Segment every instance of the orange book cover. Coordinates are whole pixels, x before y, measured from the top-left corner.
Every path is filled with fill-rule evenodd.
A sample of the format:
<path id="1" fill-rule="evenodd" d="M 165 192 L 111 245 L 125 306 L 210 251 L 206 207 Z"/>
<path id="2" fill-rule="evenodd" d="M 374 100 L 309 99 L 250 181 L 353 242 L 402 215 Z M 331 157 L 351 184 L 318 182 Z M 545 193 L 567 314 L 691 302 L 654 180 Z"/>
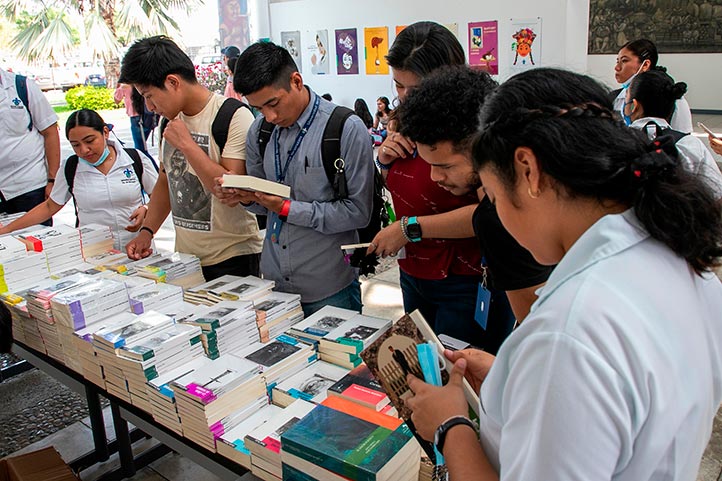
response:
<path id="1" fill-rule="evenodd" d="M 378 412 L 373 409 L 363 406 L 359 404 L 339 397 L 330 396 L 320 404 L 322 405 L 377 425 L 393 431 L 404 422 L 403 420 Z"/>

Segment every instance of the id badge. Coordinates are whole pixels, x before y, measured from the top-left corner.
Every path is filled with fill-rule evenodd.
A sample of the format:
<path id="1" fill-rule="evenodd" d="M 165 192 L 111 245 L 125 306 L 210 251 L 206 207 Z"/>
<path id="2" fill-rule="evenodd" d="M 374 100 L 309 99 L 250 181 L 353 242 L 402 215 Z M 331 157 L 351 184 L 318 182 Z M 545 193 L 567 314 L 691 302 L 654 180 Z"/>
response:
<path id="1" fill-rule="evenodd" d="M 477 323 L 485 330 L 486 330 L 491 298 L 491 292 L 486 288 L 482 282 L 480 282 L 478 288 L 475 313 L 474 317 Z"/>
<path id="2" fill-rule="evenodd" d="M 266 230 L 266 235 L 269 240 L 274 243 L 279 243 L 280 234 L 283 223 L 279 217 L 277 213 L 273 212 L 268 214 L 268 218 Z"/>

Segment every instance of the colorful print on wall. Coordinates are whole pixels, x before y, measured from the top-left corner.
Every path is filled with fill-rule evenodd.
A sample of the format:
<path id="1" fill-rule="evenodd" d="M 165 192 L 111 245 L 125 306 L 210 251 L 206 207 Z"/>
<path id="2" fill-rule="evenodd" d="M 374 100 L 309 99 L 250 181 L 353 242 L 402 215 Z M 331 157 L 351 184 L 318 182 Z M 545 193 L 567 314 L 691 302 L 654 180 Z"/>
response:
<path id="1" fill-rule="evenodd" d="M 389 67 L 386 61 L 385 57 L 388 52 L 389 46 L 389 42 L 388 27 L 373 27 L 364 29 L 364 42 L 366 70 L 366 75 L 385 75 L 389 73 Z"/>
<path id="2" fill-rule="evenodd" d="M 336 55 L 337 61 L 337 74 L 342 75 L 355 74 L 359 74 L 359 59 L 358 52 L 357 31 L 354 27 L 350 29 L 343 29 L 335 30 Z"/>
<path id="3" fill-rule="evenodd" d="M 514 73 L 532 68 L 541 66 L 541 17 L 531 19 L 511 19 L 511 27 L 510 52 L 510 72 Z"/>
<path id="4" fill-rule="evenodd" d="M 469 34 L 469 65 L 479 67 L 492 75 L 498 75 L 499 70 L 498 29 L 498 21 L 487 21 L 485 22 L 471 22 L 468 24 Z"/>
<path id="5" fill-rule="evenodd" d="M 329 65 L 329 56 L 328 31 L 324 29 L 325 30 L 308 31 L 306 43 L 308 46 L 306 50 L 307 65 L 311 64 L 311 73 L 315 75 L 320 75 L 329 74 L 330 70 Z"/>
<path id="6" fill-rule="evenodd" d="M 288 31 L 284 32 L 281 32 L 281 45 L 290 53 L 296 64 L 299 72 L 302 72 L 301 51 L 301 36 L 300 31 Z"/>
<path id="7" fill-rule="evenodd" d="M 395 28 L 395 33 L 397 37 L 399 33 L 405 29 L 407 25 L 397 25 Z"/>
<path id="8" fill-rule="evenodd" d="M 219 0 L 219 23 L 220 43 L 222 47 L 233 45 L 238 47 L 242 51 L 250 45 L 250 21 L 247 0 Z"/>
<path id="9" fill-rule="evenodd" d="M 458 38 L 458 23 L 446 23 L 448 24 L 443 24 L 446 28 L 454 34 L 454 36 Z"/>

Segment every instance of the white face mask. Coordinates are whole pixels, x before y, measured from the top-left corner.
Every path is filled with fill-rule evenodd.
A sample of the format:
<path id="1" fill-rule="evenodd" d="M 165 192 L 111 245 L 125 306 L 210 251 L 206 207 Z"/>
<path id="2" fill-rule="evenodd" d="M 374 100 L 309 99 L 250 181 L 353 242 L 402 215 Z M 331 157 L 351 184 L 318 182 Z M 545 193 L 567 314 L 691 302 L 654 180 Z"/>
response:
<path id="1" fill-rule="evenodd" d="M 627 89 L 635 77 L 641 72 L 644 65 L 643 61 L 636 73 L 629 78 L 626 82 L 622 84 L 622 90 L 623 90 Z"/>

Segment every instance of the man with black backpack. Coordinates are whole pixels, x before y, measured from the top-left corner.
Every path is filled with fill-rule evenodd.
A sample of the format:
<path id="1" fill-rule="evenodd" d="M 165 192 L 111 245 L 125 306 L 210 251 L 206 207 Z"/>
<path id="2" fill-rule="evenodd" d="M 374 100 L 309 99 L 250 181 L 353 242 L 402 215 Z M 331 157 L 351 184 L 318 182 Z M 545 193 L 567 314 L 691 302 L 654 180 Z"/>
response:
<path id="1" fill-rule="evenodd" d="M 58 118 L 47 100 L 35 82 L 21 75 L 6 71 L 0 68 L 0 116 L 3 120 L 0 129 L 0 206 L 0 212 L 9 213 L 25 212 L 45 201 L 51 191 L 60 162 L 60 142 L 57 123 Z M 45 225 L 51 225 L 52 221 L 48 220 Z"/>
<path id="2" fill-rule="evenodd" d="M 262 243 L 255 217 L 244 210 L 224 205 L 212 195 L 215 178 L 225 173 L 245 174 L 245 141 L 248 128 L 253 120 L 250 110 L 238 101 L 211 92 L 197 82 L 193 62 L 172 40 L 161 35 L 136 41 L 127 52 L 122 63 L 120 81 L 134 86 L 145 99 L 148 109 L 164 117 L 160 125 L 160 174 L 149 205 L 148 213 L 137 237 L 126 246 L 127 255 L 134 260 L 150 255 L 151 240 L 171 210 L 176 232 L 176 251 L 197 255 L 200 259 L 205 278 L 209 280 L 228 274 L 243 276 L 258 275 Z"/>
<path id="3" fill-rule="evenodd" d="M 361 311 L 360 287 L 355 269 L 345 262 L 341 245 L 358 243 L 358 229 L 368 226 L 371 217 L 375 167 L 367 130 L 360 119 L 348 109 L 338 107 L 322 98 L 305 85 L 293 59 L 285 49 L 272 43 L 255 43 L 244 51 L 237 61 L 233 87 L 262 113 L 249 130 L 247 141 L 247 168 L 249 175 L 283 183 L 291 187 L 290 199 L 259 193 L 240 191 L 234 199 L 243 203 L 247 209 L 258 214 L 268 214 L 267 230 L 261 262 L 261 270 L 265 277 L 274 280 L 278 290 L 300 294 L 305 316 L 309 315 L 327 304 Z"/>

